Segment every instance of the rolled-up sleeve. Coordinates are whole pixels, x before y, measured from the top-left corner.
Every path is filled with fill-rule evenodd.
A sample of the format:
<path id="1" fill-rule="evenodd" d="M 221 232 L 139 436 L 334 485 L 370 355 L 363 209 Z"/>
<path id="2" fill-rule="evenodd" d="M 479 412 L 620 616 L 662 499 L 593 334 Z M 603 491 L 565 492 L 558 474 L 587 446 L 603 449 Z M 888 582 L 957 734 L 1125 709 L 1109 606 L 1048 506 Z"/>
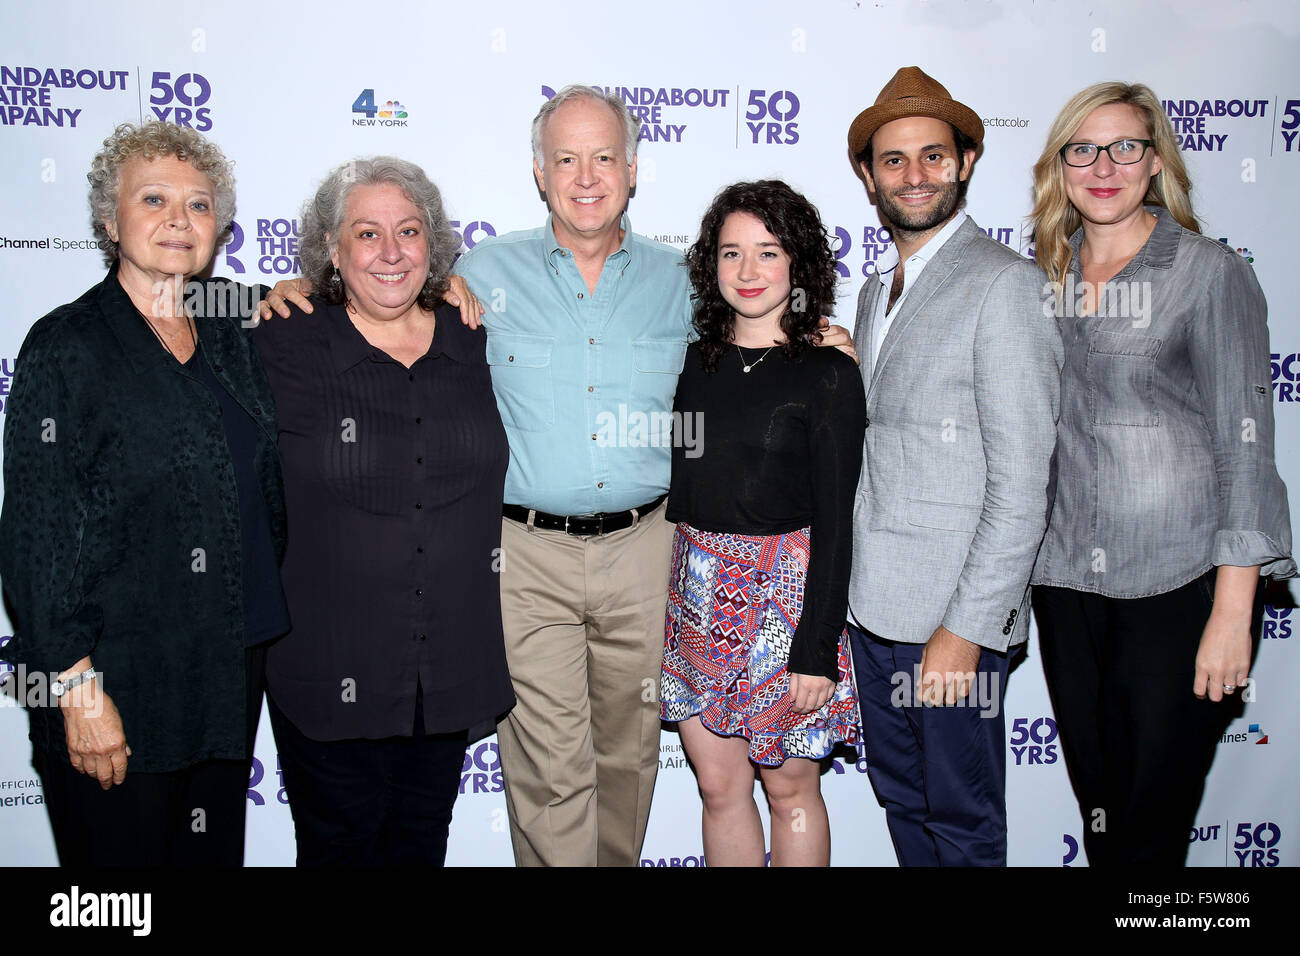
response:
<path id="1" fill-rule="evenodd" d="M 5 660 L 41 672 L 60 672 L 94 651 L 102 629 L 103 613 L 86 596 L 87 569 L 81 555 L 91 506 L 78 463 L 79 417 L 61 366 L 56 338 L 48 327 L 35 329 L 19 352 L 4 430 L 4 500 L 0 523 L 0 578 L 14 614 L 15 636 L 3 653 Z"/>
<path id="2" fill-rule="evenodd" d="M 1296 576 L 1297 568 L 1293 559 L 1287 490 L 1275 466 L 1275 435 L 1267 321 L 1267 302 L 1251 268 L 1238 257 L 1225 254 L 1219 258 L 1218 272 L 1209 285 L 1206 302 L 1192 320 L 1190 343 L 1192 372 L 1212 439 L 1218 490 L 1218 518 L 1212 557 L 1215 566 L 1259 566 L 1262 575 L 1280 579 Z"/>

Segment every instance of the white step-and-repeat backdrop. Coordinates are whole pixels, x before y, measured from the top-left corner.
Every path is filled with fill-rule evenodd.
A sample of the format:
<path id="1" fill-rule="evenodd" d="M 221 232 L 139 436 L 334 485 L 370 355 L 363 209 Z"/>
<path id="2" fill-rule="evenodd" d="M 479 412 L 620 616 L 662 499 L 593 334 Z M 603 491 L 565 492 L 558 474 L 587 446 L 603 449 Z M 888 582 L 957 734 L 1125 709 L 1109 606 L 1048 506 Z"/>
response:
<path id="1" fill-rule="evenodd" d="M 889 240 L 846 156 L 847 125 L 901 65 L 919 64 L 983 117 L 988 136 L 969 191 L 968 211 L 996 239 L 1024 252 L 1032 166 L 1058 108 L 1079 88 L 1109 78 L 1146 82 L 1161 96 L 1181 138 L 1205 231 L 1251 261 L 1270 302 L 1279 466 L 1300 507 L 1300 321 L 1289 286 L 1300 250 L 1300 68 L 1295 57 L 1300 16 L 1291 0 L 1098 0 L 1089 4 L 1003 0 L 747 0 L 742 4 L 659 0 L 650 4 L 343 2 L 286 3 L 141 1 L 128 4 L 29 2 L 12 11 L 0 44 L 0 276 L 8 306 L 0 320 L 0 402 L 7 396 L 17 352 L 31 322 L 99 281 L 104 271 L 88 219 L 85 172 L 101 141 L 117 123 L 158 117 L 193 126 L 215 140 L 238 165 L 238 212 L 231 242 L 217 254 L 215 273 L 265 283 L 296 274 L 299 209 L 327 170 L 355 155 L 393 154 L 420 163 L 442 189 L 467 248 L 489 236 L 541 224 L 546 213 L 530 172 L 529 122 L 545 96 L 568 83 L 585 82 L 619 91 L 641 122 L 639 184 L 629 212 L 636 231 L 685 249 L 713 192 L 739 178 L 780 177 L 811 197 L 840 241 L 840 321 L 851 326 L 856 291 Z M 1300 769 L 1294 740 L 1300 731 L 1300 655 L 1287 600 L 1273 600 L 1255 670 L 1256 699 L 1223 738 L 1191 841 L 1189 863 L 1205 866 L 1272 866 L 1300 861 Z M 1083 865 L 1078 819 L 1033 641 L 1030 659 L 1012 678 L 1006 702 L 1010 864 Z M 26 715 L 5 698 L 0 713 L 0 854 L 4 863 L 45 865 L 56 859 L 26 734 Z M 488 738 L 467 750 L 448 856 L 453 865 L 509 865 L 511 858 L 496 744 Z M 665 732 L 643 866 L 703 866 L 696 787 L 676 733 Z M 822 783 L 831 815 L 835 864 L 894 864 L 894 855 L 860 755 L 834 761 Z M 294 832 L 265 717 L 249 788 L 248 863 L 292 864 Z M 0 645 L 12 630 L 0 615 Z"/>

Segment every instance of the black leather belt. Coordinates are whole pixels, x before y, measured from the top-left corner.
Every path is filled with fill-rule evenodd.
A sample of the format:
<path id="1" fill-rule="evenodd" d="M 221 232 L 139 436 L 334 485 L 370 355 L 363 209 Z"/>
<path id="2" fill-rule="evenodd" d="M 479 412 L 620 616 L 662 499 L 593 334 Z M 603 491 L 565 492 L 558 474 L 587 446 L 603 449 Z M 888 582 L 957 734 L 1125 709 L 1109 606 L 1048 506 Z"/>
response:
<path id="1" fill-rule="evenodd" d="M 626 511 L 574 516 L 555 515 L 511 504 L 503 504 L 502 516 L 528 525 L 531 516 L 533 527 L 548 530 L 562 531 L 570 535 L 583 537 L 598 536 L 615 532 L 635 525 L 641 517 L 648 515 L 660 506 L 666 498 L 665 494 L 648 503 Z"/>

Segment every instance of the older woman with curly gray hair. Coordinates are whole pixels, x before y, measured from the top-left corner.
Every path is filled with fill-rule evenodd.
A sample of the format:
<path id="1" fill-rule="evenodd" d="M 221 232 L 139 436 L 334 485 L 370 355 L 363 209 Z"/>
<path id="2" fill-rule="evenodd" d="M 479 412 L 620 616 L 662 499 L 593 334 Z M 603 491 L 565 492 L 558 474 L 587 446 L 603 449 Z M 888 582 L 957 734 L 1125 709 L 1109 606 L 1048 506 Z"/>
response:
<path id="1" fill-rule="evenodd" d="M 418 166 L 396 158 L 377 157 L 349 162 L 331 172 L 304 209 L 300 252 L 306 281 L 316 290 L 311 317 L 265 323 L 256 337 L 280 409 L 280 443 L 293 536 L 282 571 L 294 629 L 267 656 L 269 707 L 297 837 L 299 865 L 442 865 L 467 742 L 493 726 L 514 701 L 505 661 L 498 590 L 502 497 L 509 450 L 491 387 L 483 329 L 471 329 L 441 300 L 458 241 L 448 223 L 439 192 Z"/>
<path id="2" fill-rule="evenodd" d="M 258 357 L 236 314 L 199 314 L 187 304 L 248 301 L 222 279 L 195 284 L 234 214 L 232 169 L 218 148 L 191 129 L 153 122 L 118 127 L 91 164 L 90 206 L 111 267 L 101 283 L 34 323 L 20 352 L 4 432 L 4 504 L 0 524 L 0 571 L 16 628 L 4 655 L 24 672 L 34 752 L 61 861 L 66 865 L 238 864 L 242 861 L 245 796 L 262 689 L 264 644 L 289 628 L 276 565 L 284 543 L 284 506 L 273 399 Z"/>

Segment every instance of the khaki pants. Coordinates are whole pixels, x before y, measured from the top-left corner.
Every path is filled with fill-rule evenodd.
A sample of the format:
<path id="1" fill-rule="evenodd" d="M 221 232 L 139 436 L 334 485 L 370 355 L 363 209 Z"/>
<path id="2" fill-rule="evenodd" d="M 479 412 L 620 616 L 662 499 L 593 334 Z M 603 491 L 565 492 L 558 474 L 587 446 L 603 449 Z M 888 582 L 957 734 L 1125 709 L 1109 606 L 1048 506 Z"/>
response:
<path id="1" fill-rule="evenodd" d="M 580 538 L 503 519 L 501 592 L 506 651 L 518 705 L 497 727 L 515 862 L 520 866 L 630 866 L 638 864 L 658 765 L 659 718 L 658 693 L 673 525 L 665 520 L 663 505 L 631 528 L 600 537 Z"/>

